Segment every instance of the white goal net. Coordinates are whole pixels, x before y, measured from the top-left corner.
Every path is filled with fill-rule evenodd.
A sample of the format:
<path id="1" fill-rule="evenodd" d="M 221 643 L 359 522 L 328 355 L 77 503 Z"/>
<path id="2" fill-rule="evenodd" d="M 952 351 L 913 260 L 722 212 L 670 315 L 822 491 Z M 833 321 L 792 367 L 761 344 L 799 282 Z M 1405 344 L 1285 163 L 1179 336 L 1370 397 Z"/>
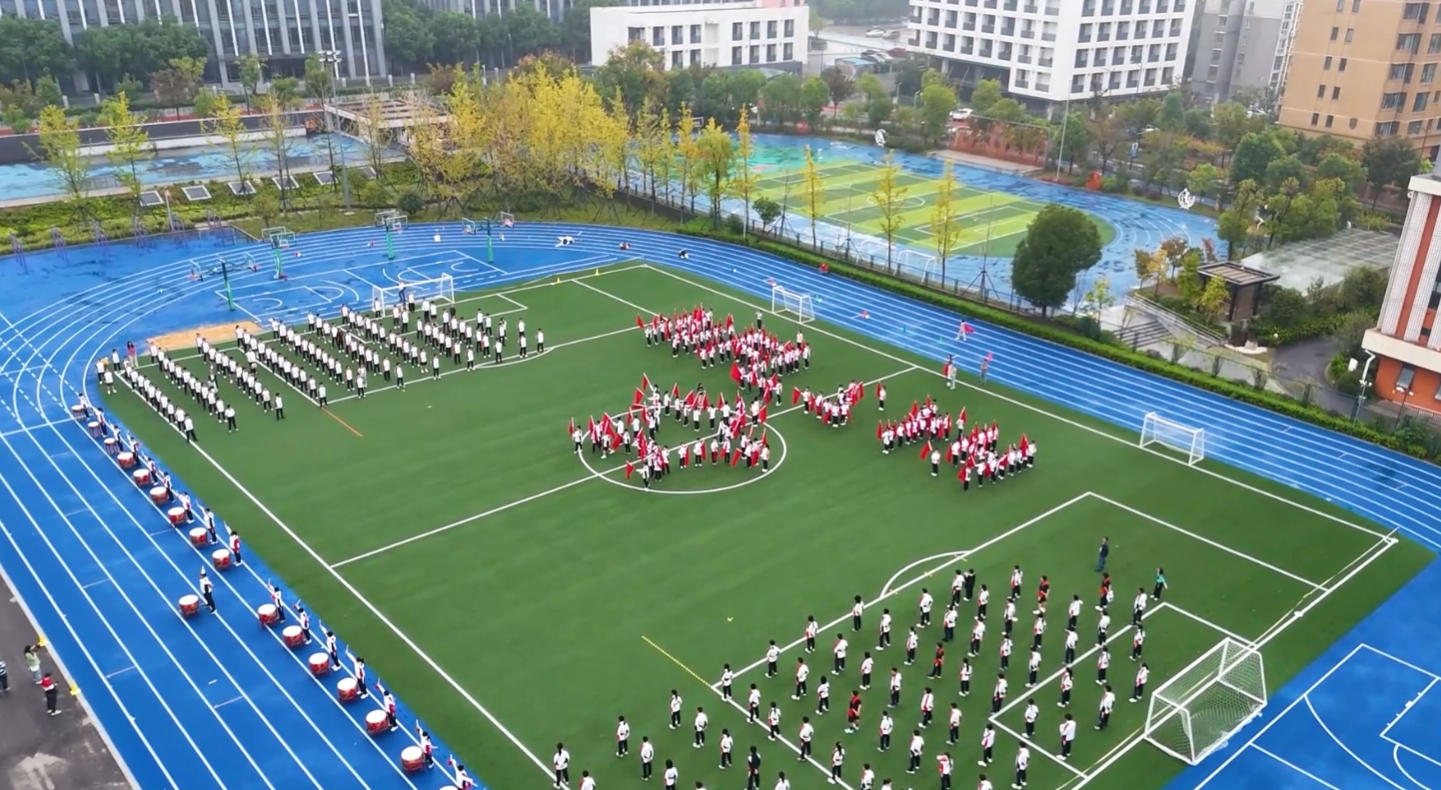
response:
<path id="1" fill-rule="evenodd" d="M 448 274 L 443 274 L 436 278 L 411 281 L 404 281 L 392 286 L 373 286 L 371 305 L 373 310 L 380 310 L 409 301 L 412 296 L 417 304 L 425 300 L 436 301 L 443 301 L 454 304 L 455 298 L 454 278 Z"/>
<path id="2" fill-rule="evenodd" d="M 1140 435 L 1139 445 L 1144 448 L 1154 444 L 1158 444 L 1186 455 L 1188 464 L 1192 466 L 1205 458 L 1205 438 L 1204 429 L 1191 427 L 1162 417 L 1153 412 L 1145 414 Z"/>
<path id="3" fill-rule="evenodd" d="M 773 285 L 772 290 L 771 312 L 778 315 L 789 314 L 799 323 L 807 323 L 813 321 L 815 317 L 812 295 L 790 292 L 780 285 Z"/>
<path id="4" fill-rule="evenodd" d="M 1143 736 L 1164 752 L 1182 760 L 1190 765 L 1196 765 L 1216 749 L 1224 746 L 1229 738 L 1257 715 L 1266 706 L 1267 698 L 1263 659 L 1257 647 L 1229 638 L 1213 648 L 1160 687 L 1151 696 Z"/>

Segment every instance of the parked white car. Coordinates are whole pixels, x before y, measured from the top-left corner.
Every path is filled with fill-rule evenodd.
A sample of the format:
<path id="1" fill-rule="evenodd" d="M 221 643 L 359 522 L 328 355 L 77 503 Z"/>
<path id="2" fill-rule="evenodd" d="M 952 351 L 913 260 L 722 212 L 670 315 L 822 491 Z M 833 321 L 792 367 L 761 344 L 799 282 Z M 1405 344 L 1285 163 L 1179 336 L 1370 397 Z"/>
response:
<path id="1" fill-rule="evenodd" d="M 953 121 L 963 121 L 968 120 L 972 115 L 974 111 L 970 108 L 963 108 L 952 111 L 949 118 Z"/>
<path id="2" fill-rule="evenodd" d="M 870 28 L 865 35 L 869 38 L 881 38 L 886 35 L 886 31 L 881 28 Z"/>

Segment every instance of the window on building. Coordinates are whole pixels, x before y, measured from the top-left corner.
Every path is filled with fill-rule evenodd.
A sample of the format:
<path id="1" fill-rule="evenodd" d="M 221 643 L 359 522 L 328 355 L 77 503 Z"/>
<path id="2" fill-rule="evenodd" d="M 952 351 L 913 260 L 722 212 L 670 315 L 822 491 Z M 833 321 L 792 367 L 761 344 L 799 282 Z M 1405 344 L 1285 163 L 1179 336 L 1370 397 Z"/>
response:
<path id="1" fill-rule="evenodd" d="M 1338 72 L 1345 72 L 1349 58 L 1343 57 L 1338 60 Z"/>
<path id="2" fill-rule="evenodd" d="M 777 38 L 778 34 L 778 26 L 777 21 L 774 20 L 767 22 L 766 37 L 769 39 Z"/>
<path id="3" fill-rule="evenodd" d="M 1331 69 L 1333 58 L 1330 56 L 1326 56 L 1323 61 L 1323 70 L 1329 71 Z"/>
<path id="4" fill-rule="evenodd" d="M 1093 65 L 1099 67 L 1106 65 L 1107 57 L 1107 50 L 1103 48 L 1096 50 L 1093 59 Z"/>
<path id="5" fill-rule="evenodd" d="M 777 61 L 777 48 L 775 44 L 768 44 L 766 47 L 766 63 L 772 63 Z"/>
<path id="6" fill-rule="evenodd" d="M 1395 50 L 1400 51 L 1406 51 L 1414 54 L 1419 51 L 1420 35 L 1415 33 L 1398 34 Z"/>
<path id="7" fill-rule="evenodd" d="M 701 64 L 701 51 L 698 49 L 692 49 L 689 53 L 689 62 L 691 67 L 699 67 Z"/>
<path id="8" fill-rule="evenodd" d="M 1129 37 L 1130 25 L 1130 21 L 1121 21 L 1116 23 L 1115 39 L 1119 41 L 1127 40 Z"/>
<path id="9" fill-rule="evenodd" d="M 1324 127 L 1328 129 L 1332 128 L 1334 119 L 1334 115 L 1327 115 L 1324 123 Z"/>
<path id="10" fill-rule="evenodd" d="M 1433 63 L 1423 65 L 1421 72 L 1419 81 L 1422 83 L 1430 83 L 1434 80 L 1438 64 Z"/>
<path id="11" fill-rule="evenodd" d="M 627 31 L 627 40 L 631 42 L 638 41 L 644 41 L 644 28 L 640 27 L 629 27 Z"/>
<path id="12" fill-rule="evenodd" d="M 755 40 L 760 38 L 761 24 L 757 21 L 755 22 L 751 22 L 749 26 L 749 38 Z"/>
<path id="13" fill-rule="evenodd" d="M 1331 100 L 1338 100 L 1340 95 L 1341 90 L 1341 86 L 1333 86 L 1331 96 Z"/>
<path id="14" fill-rule="evenodd" d="M 1337 0 L 1336 12 L 1344 12 L 1346 4 L 1346 0 Z"/>
<path id="15" fill-rule="evenodd" d="M 1352 5 L 1352 12 L 1355 13 L 1359 12 L 1359 9 L 1361 5 L 1361 0 L 1353 0 Z"/>
<path id="16" fill-rule="evenodd" d="M 671 69 L 679 69 L 684 68 L 684 52 L 680 50 L 675 50 L 671 52 Z"/>
<path id="17" fill-rule="evenodd" d="M 685 27 L 680 25 L 676 25 L 672 27 L 671 34 L 671 45 L 681 45 L 685 43 Z"/>
<path id="18" fill-rule="evenodd" d="M 1417 22 L 1421 24 L 1425 24 L 1428 11 L 1428 3 L 1422 2 L 1407 2 L 1403 7 L 1403 19 Z"/>
<path id="19" fill-rule="evenodd" d="M 1310 125 L 1314 127 L 1319 124 L 1320 117 L 1320 113 L 1312 113 L 1310 121 Z"/>
<path id="20" fill-rule="evenodd" d="M 654 27 L 652 30 L 652 45 L 656 47 L 660 47 L 665 45 L 665 28 L 661 27 Z"/>
<path id="21" fill-rule="evenodd" d="M 794 43 L 785 43 L 783 46 L 783 60 L 789 62 L 794 60 Z M 950 36 L 949 48 L 953 49 L 954 43 L 954 37 Z"/>
<path id="22" fill-rule="evenodd" d="M 783 28 L 784 32 L 784 37 L 789 38 L 794 38 L 795 34 L 795 20 L 787 19 L 789 20 L 785 20 Z"/>
<path id="23" fill-rule="evenodd" d="M 744 38 L 744 22 L 734 22 L 732 26 L 732 41 L 738 41 Z"/>
<path id="24" fill-rule="evenodd" d="M 1393 110 L 1404 106 L 1406 101 L 1406 92 L 1394 92 L 1382 94 L 1381 108 Z"/>
<path id="25" fill-rule="evenodd" d="M 690 25 L 690 43 L 697 44 L 702 43 L 702 29 L 701 25 Z"/>
<path id="26" fill-rule="evenodd" d="M 1430 93 L 1426 92 L 1418 92 L 1414 98 L 1412 109 L 1413 112 L 1421 112 L 1426 110 L 1429 104 Z"/>
<path id="27" fill-rule="evenodd" d="M 1409 391 L 1413 385 L 1416 371 L 1415 367 L 1408 363 L 1403 363 L 1396 380 L 1396 388 L 1399 390 Z"/>
<path id="28" fill-rule="evenodd" d="M 1173 18 L 1169 24 L 1169 37 L 1177 37 L 1181 36 L 1182 22 L 1180 18 Z"/>
<path id="29" fill-rule="evenodd" d="M 1339 27 L 1333 26 L 1330 32 L 1330 41 L 1337 41 L 1340 32 Z"/>
<path id="30" fill-rule="evenodd" d="M 1388 70 L 1388 80 L 1399 80 L 1405 77 L 1407 64 L 1401 63 L 1403 64 L 1391 64 Z"/>
<path id="31" fill-rule="evenodd" d="M 1316 97 L 1319 98 L 1324 98 L 1326 90 L 1326 84 L 1322 84 L 1318 86 Z"/>
<path id="32" fill-rule="evenodd" d="M 748 58 L 750 64 L 756 64 L 760 63 L 760 45 L 752 45 L 749 47 Z"/>
<path id="33" fill-rule="evenodd" d="M 743 52 L 743 47 L 739 46 L 733 46 L 731 52 L 731 65 L 744 65 Z"/>
<path id="34" fill-rule="evenodd" d="M 1344 39 L 1345 43 L 1352 43 L 1354 36 L 1354 28 L 1348 28 Z M 1417 38 L 1419 42 L 1419 34 Z"/>
<path id="35" fill-rule="evenodd" d="M 1418 135 L 1422 133 L 1423 127 L 1423 122 L 1419 120 L 1408 122 L 1407 131 L 1408 135 Z"/>
<path id="36" fill-rule="evenodd" d="M 1175 61 L 1178 53 L 1178 44 L 1174 43 L 1166 44 L 1165 57 L 1165 61 Z"/>
<path id="37" fill-rule="evenodd" d="M 1084 76 L 1080 74 L 1074 74 L 1071 85 L 1071 94 L 1080 93 L 1084 91 L 1085 85 Z"/>
<path id="38" fill-rule="evenodd" d="M 1075 68 L 1084 68 L 1088 66 L 1089 50 L 1081 49 L 1076 51 L 1075 60 Z"/>

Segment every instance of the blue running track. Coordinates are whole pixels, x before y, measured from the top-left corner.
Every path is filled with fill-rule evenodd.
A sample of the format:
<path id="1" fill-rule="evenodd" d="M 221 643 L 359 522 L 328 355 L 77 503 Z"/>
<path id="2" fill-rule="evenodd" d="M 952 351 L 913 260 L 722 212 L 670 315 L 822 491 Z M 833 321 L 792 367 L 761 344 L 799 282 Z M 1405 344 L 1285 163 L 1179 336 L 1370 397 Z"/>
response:
<path id="1" fill-rule="evenodd" d="M 1122 428 L 1097 433 L 1130 443 L 1148 411 L 1207 429 L 1207 456 L 1327 499 L 1439 549 L 1441 469 L 1337 434 L 981 322 L 967 343 L 953 341 L 961 316 L 748 250 L 659 232 L 526 222 L 496 242 L 495 263 L 486 263 L 485 238 L 463 235 L 457 225 L 417 226 L 398 236 L 396 260 L 385 260 L 377 231 L 365 228 L 300 237 L 285 256 L 286 281 L 271 279 L 268 247 L 211 235 L 29 255 L 24 264 L 0 258 L 7 286 L 0 297 L 0 448 L 0 561 L 133 776 L 142 788 L 438 788 L 450 781 L 443 768 L 411 777 L 399 769 L 397 753 L 414 742 L 415 715 L 401 708 L 402 731 L 373 738 L 362 723 L 375 700 L 345 706 L 335 696 L 336 675 L 312 677 L 305 660 L 319 646 L 291 651 L 253 615 L 273 576 L 257 557 L 215 579 L 219 616 L 182 620 L 174 601 L 194 589 L 196 572 L 209 558 L 188 544 L 68 412 L 82 390 L 98 402 L 91 373 L 95 358 L 133 339 L 234 320 L 217 291 L 219 277 L 190 280 L 193 267 L 208 272 L 222 255 L 233 266 L 249 253 L 260 265 L 233 278 L 236 306 L 258 322 L 302 320 L 306 311 L 336 313 L 342 303 L 367 305 L 372 286 L 450 272 L 461 290 L 475 290 L 641 258 L 678 277 L 707 277 L 768 303 L 771 281 L 814 296 L 817 317 L 868 337 L 971 369 L 992 353 L 991 379 Z M 1283 716 L 1251 725 L 1243 739 L 1269 728 L 1259 742 L 1228 749 L 1177 780 L 1176 787 L 1197 787 L 1215 769 L 1225 772 L 1209 786 L 1441 790 L 1441 691 L 1430 688 L 1440 674 L 1441 620 L 1434 615 L 1441 575 L 1435 564 L 1292 686 L 1275 693 L 1271 710 L 1299 699 Z M 1342 692 L 1359 682 L 1386 698 L 1375 705 L 1394 753 L 1358 754 L 1377 768 L 1337 772 L 1364 764 L 1340 747 L 1333 765 L 1304 763 L 1325 744 L 1357 744 L 1370 724 L 1325 711 L 1329 683 Z M 380 618 L 425 661 L 449 677 L 394 625 Z M 1394 637 L 1401 616 L 1409 617 L 1405 641 Z M 1296 713 L 1315 705 L 1317 726 Z M 457 686 L 460 696 L 486 715 L 481 703 Z M 575 245 L 556 247 L 560 235 L 575 236 Z"/>

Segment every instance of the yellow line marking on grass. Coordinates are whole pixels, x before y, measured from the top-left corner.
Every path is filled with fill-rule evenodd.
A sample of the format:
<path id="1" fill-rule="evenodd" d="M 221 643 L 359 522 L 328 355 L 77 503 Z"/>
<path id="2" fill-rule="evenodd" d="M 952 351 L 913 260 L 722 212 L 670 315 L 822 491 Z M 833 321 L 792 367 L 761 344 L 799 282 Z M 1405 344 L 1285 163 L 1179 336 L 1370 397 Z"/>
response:
<path id="1" fill-rule="evenodd" d="M 643 634 L 641 637 L 643 641 L 685 672 L 695 679 L 707 688 L 712 687 L 710 683 L 684 663 Z"/>
<path id="2" fill-rule="evenodd" d="M 322 406 L 322 411 L 348 430 L 358 438 L 363 438 L 363 434 L 345 421 L 328 408 Z"/>

